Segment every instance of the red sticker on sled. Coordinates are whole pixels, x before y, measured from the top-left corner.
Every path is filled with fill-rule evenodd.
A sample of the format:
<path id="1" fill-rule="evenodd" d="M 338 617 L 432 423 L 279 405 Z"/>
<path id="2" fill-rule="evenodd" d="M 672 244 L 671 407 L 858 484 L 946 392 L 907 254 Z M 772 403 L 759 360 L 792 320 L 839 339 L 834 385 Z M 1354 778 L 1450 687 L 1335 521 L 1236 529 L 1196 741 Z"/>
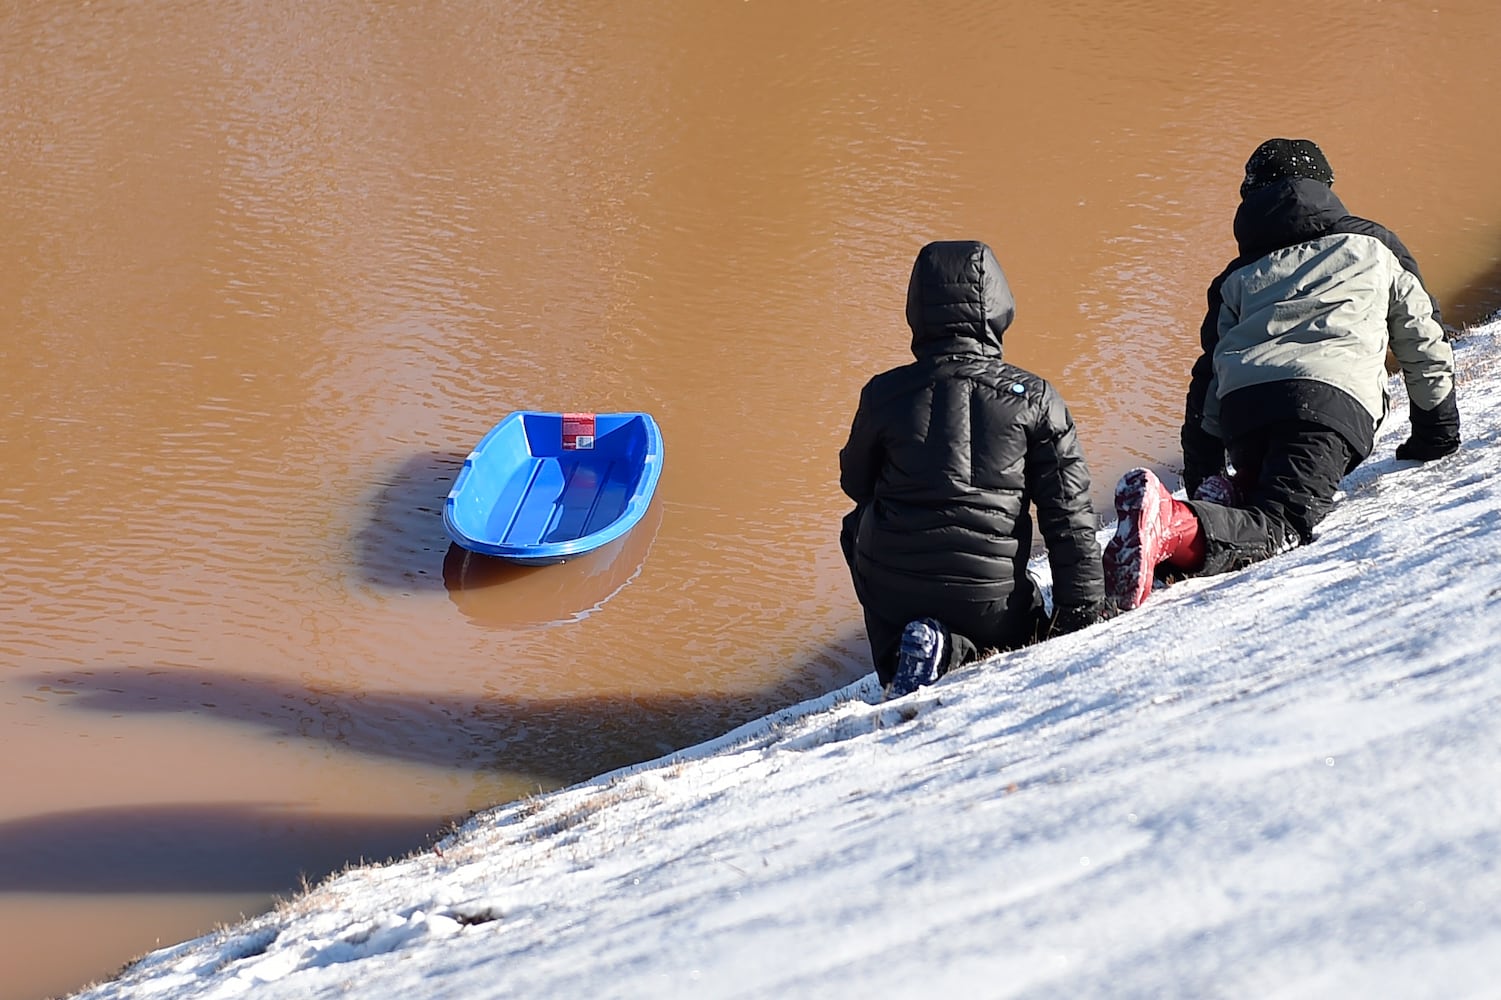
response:
<path id="1" fill-rule="evenodd" d="M 562 449 L 567 450 L 588 450 L 594 448 L 595 428 L 595 413 L 563 413 L 562 418 Z"/>

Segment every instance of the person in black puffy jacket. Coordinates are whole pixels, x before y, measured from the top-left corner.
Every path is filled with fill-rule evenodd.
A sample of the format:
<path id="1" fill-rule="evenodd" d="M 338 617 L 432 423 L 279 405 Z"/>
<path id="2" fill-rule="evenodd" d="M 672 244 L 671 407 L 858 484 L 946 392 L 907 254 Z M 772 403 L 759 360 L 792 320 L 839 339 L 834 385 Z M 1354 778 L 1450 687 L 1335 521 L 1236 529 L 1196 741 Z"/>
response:
<path id="1" fill-rule="evenodd" d="M 915 362 L 876 375 L 864 387 L 840 461 L 840 485 L 856 507 L 844 518 L 841 542 L 864 615 L 875 668 L 888 697 L 901 696 L 991 649 L 1005 650 L 1095 623 L 1106 611 L 1096 517 L 1089 498 L 1090 478 L 1070 412 L 1050 383 L 1003 360 L 1002 339 L 1014 316 L 1014 299 L 994 252 L 981 241 L 931 242 L 919 252 L 911 273 L 905 310 Z M 1034 506 L 1052 570 L 1054 615 L 1048 617 L 1026 567 L 1031 554 Z"/>

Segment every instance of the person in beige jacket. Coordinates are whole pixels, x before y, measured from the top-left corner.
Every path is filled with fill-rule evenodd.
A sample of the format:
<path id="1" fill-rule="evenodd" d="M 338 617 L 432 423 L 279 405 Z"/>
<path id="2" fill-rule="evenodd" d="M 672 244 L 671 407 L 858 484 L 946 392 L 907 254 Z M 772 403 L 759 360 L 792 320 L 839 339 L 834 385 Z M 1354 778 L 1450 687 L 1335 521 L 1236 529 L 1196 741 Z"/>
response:
<path id="1" fill-rule="evenodd" d="M 1262 143 L 1248 159 L 1234 229 L 1240 253 L 1209 286 L 1207 314 L 1201 327 L 1202 354 L 1192 371 L 1182 434 L 1187 502 L 1175 499 L 1149 469 L 1133 469 L 1116 488 L 1117 530 L 1103 552 L 1107 591 L 1120 609 L 1136 607 L 1149 596 L 1156 575 L 1166 569 L 1185 576 L 1227 572 L 1311 540 L 1314 527 L 1329 513 L 1340 480 L 1371 453 L 1376 429 L 1388 411 L 1386 358 L 1389 349 L 1400 365 L 1407 391 L 1413 435 L 1396 449 L 1397 458 L 1429 461 L 1453 453 L 1460 443 L 1452 351 L 1415 261 L 1397 236 L 1376 222 L 1351 215 L 1331 189 L 1334 174 L 1321 150 L 1311 140 L 1276 138 Z"/>

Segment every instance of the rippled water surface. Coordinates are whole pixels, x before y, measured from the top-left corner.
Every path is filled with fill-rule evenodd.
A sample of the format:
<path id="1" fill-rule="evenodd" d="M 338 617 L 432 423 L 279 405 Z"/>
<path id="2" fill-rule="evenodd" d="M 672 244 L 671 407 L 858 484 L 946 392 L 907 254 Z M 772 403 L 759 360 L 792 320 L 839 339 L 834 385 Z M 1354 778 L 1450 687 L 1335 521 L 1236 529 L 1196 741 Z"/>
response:
<path id="1" fill-rule="evenodd" d="M 1020 304 L 1008 356 L 1053 380 L 1073 405 L 1104 507 L 1117 474 L 1140 461 L 1170 466 L 1205 284 L 1231 252 L 1229 224 L 1244 156 L 1270 134 L 1313 136 L 1329 153 L 1347 204 L 1401 232 L 1456 324 L 1501 306 L 1501 184 L 1494 116 L 1501 15 L 1487 2 L 1187 3 L 992 4 L 965 10 L 873 0 L 657 3 L 212 3 L 0 4 L 0 876 L 0 1000 L 71 990 L 142 952 L 251 912 L 348 861 L 419 850 L 449 818 L 684 746 L 867 673 L 863 633 L 837 548 L 837 454 L 864 379 L 906 359 L 904 284 L 915 250 L 931 238 L 984 238 L 996 248 Z M 650 517 L 617 546 L 561 567 L 517 570 L 449 548 L 440 506 L 466 451 L 509 410 L 651 410 L 666 437 L 665 472 Z"/>

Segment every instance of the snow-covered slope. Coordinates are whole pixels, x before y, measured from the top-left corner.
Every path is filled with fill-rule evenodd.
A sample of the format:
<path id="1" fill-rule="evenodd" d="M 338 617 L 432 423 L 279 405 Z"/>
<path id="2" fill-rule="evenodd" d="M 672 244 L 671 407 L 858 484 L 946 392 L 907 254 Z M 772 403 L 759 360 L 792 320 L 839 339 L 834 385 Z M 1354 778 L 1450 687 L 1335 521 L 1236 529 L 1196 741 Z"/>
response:
<path id="1" fill-rule="evenodd" d="M 89 998 L 556 997 L 1103 996 L 1492 997 L 1501 978 L 1501 556 L 1501 322 L 1468 332 L 1457 348 L 1466 443 L 1458 454 L 1427 466 L 1395 461 L 1391 449 L 1406 434 L 1405 397 L 1394 379 L 1395 409 L 1372 458 L 1352 475 L 1316 543 L 1235 574 L 1187 581 L 1109 623 L 963 670 L 907 698 L 881 705 L 872 678 L 684 753 L 481 814 L 428 854 L 387 866 L 352 870 L 252 921 L 147 957 Z"/>

